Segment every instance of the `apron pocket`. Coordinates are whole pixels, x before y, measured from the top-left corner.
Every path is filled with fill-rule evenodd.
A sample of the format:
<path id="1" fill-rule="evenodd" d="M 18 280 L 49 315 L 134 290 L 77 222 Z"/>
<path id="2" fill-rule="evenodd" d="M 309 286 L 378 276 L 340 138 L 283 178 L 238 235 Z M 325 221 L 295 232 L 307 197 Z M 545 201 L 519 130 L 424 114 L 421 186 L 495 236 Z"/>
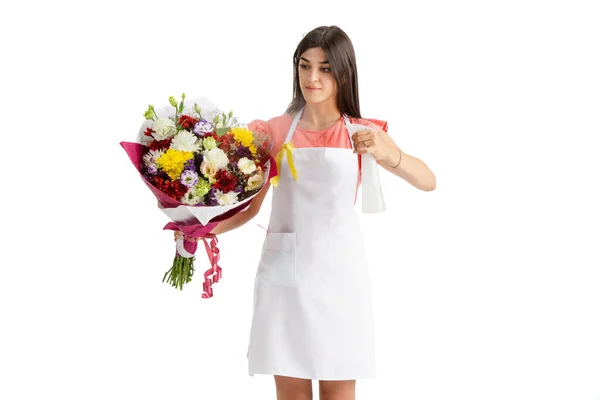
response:
<path id="1" fill-rule="evenodd" d="M 284 286 L 295 286 L 296 282 L 296 233 L 267 233 L 263 248 L 261 260 L 259 266 L 259 273 L 262 283 Z"/>

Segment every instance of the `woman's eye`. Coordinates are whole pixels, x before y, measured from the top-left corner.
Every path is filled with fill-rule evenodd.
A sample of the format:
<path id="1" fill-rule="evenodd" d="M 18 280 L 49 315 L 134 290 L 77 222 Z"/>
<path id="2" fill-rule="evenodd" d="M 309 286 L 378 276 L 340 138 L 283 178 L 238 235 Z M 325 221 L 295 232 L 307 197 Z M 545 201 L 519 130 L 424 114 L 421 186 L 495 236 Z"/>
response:
<path id="1" fill-rule="evenodd" d="M 325 67 L 321 69 L 323 72 L 330 72 L 330 68 L 326 67 Z"/>
<path id="2" fill-rule="evenodd" d="M 309 68 L 308 67 L 308 66 L 304 64 L 300 64 L 300 68 L 305 69 Z"/>

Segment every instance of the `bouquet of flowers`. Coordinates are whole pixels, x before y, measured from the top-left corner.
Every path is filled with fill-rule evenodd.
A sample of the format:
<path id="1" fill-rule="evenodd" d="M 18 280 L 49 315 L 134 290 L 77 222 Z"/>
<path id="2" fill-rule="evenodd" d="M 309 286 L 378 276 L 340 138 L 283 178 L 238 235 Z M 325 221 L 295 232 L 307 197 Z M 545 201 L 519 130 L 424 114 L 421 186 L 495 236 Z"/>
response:
<path id="1" fill-rule="evenodd" d="M 222 269 L 218 266 L 219 254 L 216 235 L 209 234 L 218 223 L 246 209 L 252 199 L 276 172 L 275 164 L 270 155 L 272 141 L 266 134 L 251 131 L 235 117 L 232 112 L 224 113 L 205 98 L 186 101 L 183 93 L 180 103 L 173 97 L 169 98 L 169 105 L 157 110 L 150 104 L 144 115 L 145 120 L 138 133 L 137 142 L 120 142 L 143 179 L 158 201 L 158 207 L 172 220 L 163 229 L 180 230 L 185 236 L 177 240 L 175 255 L 171 269 L 166 272 L 163 279 L 182 291 L 184 285 L 192 280 L 198 237 L 203 239 L 211 266 L 204 274 L 203 298 L 212 297 L 212 284 L 218 282 L 222 275 Z"/>

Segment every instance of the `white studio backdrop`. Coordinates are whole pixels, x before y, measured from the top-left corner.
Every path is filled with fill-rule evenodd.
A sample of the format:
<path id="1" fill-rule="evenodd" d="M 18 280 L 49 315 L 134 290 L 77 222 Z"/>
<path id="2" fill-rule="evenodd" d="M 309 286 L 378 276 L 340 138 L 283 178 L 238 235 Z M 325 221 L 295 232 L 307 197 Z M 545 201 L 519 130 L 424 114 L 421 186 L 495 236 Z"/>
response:
<path id="1" fill-rule="evenodd" d="M 32 2 L 0 5 L 0 31 L 2 35 L 1 98 L 5 156 L 0 292 L 0 399 L 275 399 L 272 377 L 246 375 L 246 357 L 255 270 L 270 210 L 270 194 L 259 215 L 246 226 L 218 237 L 224 278 L 214 286 L 214 298 L 202 300 L 200 279 L 179 291 L 161 281 L 175 254 L 172 233 L 161 229 L 168 221 L 130 163 L 119 142 L 134 140 L 147 104 L 165 105 L 169 96 L 207 97 L 245 120 L 268 119 L 282 113 L 292 96 L 291 54 L 304 33 L 319 25 L 340 25 L 353 40 L 357 54 L 363 117 L 388 120 L 390 134 L 405 152 L 423 159 L 437 176 L 437 190 L 424 193 L 380 169 L 387 209 L 383 214 L 361 216 L 370 256 L 375 296 L 379 379 L 357 383 L 357 399 L 600 400 L 600 293 L 598 147 L 594 146 L 600 130 L 600 5 L 594 1 L 517 1 L 487 2 L 459 0 L 387 3 L 383 1 L 219 2 Z M 200 246 L 195 267 L 199 276 L 209 266 Z"/>

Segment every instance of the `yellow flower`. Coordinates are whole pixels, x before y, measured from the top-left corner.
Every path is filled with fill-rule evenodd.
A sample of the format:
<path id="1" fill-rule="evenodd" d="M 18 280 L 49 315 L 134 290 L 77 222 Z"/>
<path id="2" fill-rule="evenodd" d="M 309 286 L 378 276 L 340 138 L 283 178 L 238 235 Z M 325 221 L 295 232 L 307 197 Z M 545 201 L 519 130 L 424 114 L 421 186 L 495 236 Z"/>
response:
<path id="1" fill-rule="evenodd" d="M 172 149 L 168 149 L 164 154 L 159 157 L 156 161 L 158 165 L 172 180 L 179 179 L 180 176 L 184 169 L 184 166 L 187 161 L 193 157 L 193 153 L 191 152 L 181 151 Z"/>
<path id="2" fill-rule="evenodd" d="M 252 131 L 246 128 L 235 127 L 230 130 L 234 134 L 234 139 L 239 142 L 244 146 L 250 149 L 251 153 L 256 156 L 256 148 L 254 144 L 254 136 Z"/>

